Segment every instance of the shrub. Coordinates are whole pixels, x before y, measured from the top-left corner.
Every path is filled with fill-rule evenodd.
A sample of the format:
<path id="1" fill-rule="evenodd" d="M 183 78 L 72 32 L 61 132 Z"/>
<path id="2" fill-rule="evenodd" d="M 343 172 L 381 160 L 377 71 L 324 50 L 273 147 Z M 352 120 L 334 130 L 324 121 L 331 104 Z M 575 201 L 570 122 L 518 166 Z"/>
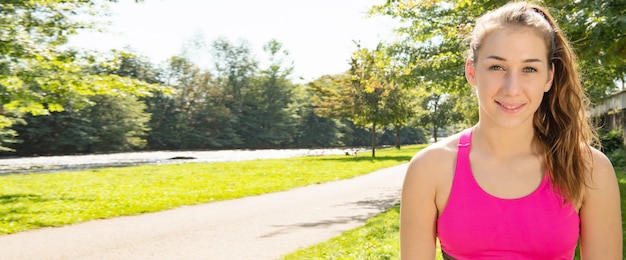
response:
<path id="1" fill-rule="evenodd" d="M 608 154 L 607 155 L 609 159 L 613 165 L 615 169 L 616 173 L 626 174 L 626 148 L 624 146 L 620 149 L 615 150 Z"/>
<path id="2" fill-rule="evenodd" d="M 612 130 L 608 132 L 604 131 L 600 131 L 600 137 L 602 145 L 601 151 L 608 155 L 612 153 L 617 150 L 622 149 L 624 149 L 624 141 L 622 133 L 622 129 L 618 129 L 620 130 Z"/>

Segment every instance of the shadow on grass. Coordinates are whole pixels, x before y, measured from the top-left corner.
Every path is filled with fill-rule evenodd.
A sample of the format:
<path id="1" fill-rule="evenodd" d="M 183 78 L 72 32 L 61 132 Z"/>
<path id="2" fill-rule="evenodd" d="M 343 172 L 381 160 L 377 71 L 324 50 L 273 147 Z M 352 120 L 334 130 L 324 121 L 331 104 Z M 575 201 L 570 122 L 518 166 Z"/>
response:
<path id="1" fill-rule="evenodd" d="M 11 194 L 9 195 L 4 195 L 0 196 L 0 204 L 5 205 L 12 203 L 20 202 L 25 203 L 37 203 L 49 201 L 52 199 L 44 198 L 43 196 L 35 194 Z"/>
<path id="2" fill-rule="evenodd" d="M 0 235 L 6 234 L 10 234 L 27 230 L 45 227 L 56 227 L 74 223 L 57 219 L 56 216 L 61 211 L 66 211 L 67 209 L 58 205 L 63 205 L 74 204 L 78 201 L 88 201 L 90 200 L 78 199 L 67 196 L 50 196 L 35 194 L 9 194 L 0 196 Z M 66 212 L 65 216 L 73 212 Z M 16 227 L 11 223 L 17 223 Z"/>
<path id="3" fill-rule="evenodd" d="M 9 195 L 0 195 L 0 219 L 4 218 L 4 219 L 8 218 L 12 215 L 35 214 L 46 213 L 42 206 L 43 205 L 51 202 L 61 204 L 78 201 L 90 201 L 85 199 L 82 200 L 70 197 L 62 197 L 44 196 L 36 194 L 9 194 Z"/>

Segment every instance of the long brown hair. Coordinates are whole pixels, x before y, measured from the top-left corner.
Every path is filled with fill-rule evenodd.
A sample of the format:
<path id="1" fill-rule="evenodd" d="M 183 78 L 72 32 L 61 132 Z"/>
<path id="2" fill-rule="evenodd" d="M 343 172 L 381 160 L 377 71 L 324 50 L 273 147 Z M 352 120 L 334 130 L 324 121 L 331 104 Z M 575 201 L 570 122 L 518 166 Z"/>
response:
<path id="1" fill-rule="evenodd" d="M 572 203 L 577 204 L 581 202 L 586 185 L 585 172 L 590 171 L 592 166 L 590 145 L 599 141 L 584 112 L 589 102 L 582 89 L 581 82 L 576 66 L 576 57 L 566 37 L 546 8 L 534 4 L 522 2 L 513 2 L 505 5 L 480 17 L 477 21 L 471 37 L 469 56 L 470 61 L 474 61 L 484 38 L 491 32 L 497 29 L 510 26 L 522 26 L 535 29 L 543 35 L 548 51 L 548 60 L 554 67 L 554 78 L 550 90 L 544 94 L 543 100 L 534 116 L 533 122 L 536 139 L 545 152 L 546 161 L 553 187 L 564 199 Z"/>

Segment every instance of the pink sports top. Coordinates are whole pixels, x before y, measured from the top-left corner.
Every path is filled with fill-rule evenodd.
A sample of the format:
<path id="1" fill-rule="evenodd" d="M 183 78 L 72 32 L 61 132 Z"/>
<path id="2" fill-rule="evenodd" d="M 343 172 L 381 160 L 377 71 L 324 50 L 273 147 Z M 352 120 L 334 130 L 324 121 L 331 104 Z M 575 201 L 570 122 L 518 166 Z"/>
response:
<path id="1" fill-rule="evenodd" d="M 459 141 L 455 173 L 450 194 L 446 207 L 437 220 L 437 234 L 441 244 L 442 251 L 449 257 L 460 260 L 465 259 L 573 259 L 579 235 L 579 229 L 580 219 L 571 203 L 563 203 L 551 187 L 547 173 L 539 187 L 529 195 L 514 199 L 505 199 L 496 197 L 485 192 L 477 183 L 470 168 L 469 154 L 472 129 L 464 130 Z"/>

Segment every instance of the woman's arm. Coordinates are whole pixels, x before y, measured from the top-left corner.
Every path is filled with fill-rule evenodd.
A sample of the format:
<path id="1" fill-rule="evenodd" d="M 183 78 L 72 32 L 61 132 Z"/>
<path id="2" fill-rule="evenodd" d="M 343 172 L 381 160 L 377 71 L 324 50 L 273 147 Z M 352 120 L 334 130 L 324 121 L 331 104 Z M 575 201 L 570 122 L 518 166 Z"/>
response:
<path id="1" fill-rule="evenodd" d="M 436 237 L 436 228 L 437 209 L 435 201 L 435 197 L 436 185 L 432 167 L 430 165 L 433 160 L 429 160 L 430 155 L 428 151 L 423 151 L 415 156 L 409 164 L 403 185 L 401 202 L 400 223 L 401 259 L 435 259 Z"/>
<path id="2" fill-rule="evenodd" d="M 588 178 L 588 186 L 585 191 L 585 193 L 580 211 L 581 225 L 581 259 L 622 259 L 623 241 L 620 194 L 618 183 L 613 167 L 607 157 L 597 150 L 593 149 L 593 167 L 592 172 Z"/>

